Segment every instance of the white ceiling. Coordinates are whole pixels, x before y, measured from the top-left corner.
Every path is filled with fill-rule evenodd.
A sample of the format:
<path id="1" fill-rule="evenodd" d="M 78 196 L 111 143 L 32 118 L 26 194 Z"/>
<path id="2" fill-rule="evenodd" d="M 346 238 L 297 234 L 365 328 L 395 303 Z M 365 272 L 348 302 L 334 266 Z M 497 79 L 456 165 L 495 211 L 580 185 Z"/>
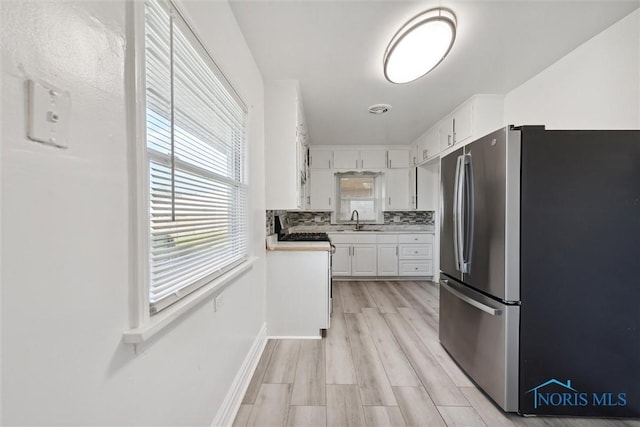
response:
<path id="1" fill-rule="evenodd" d="M 398 0 L 378 1 L 321 0 L 265 1 L 232 0 L 231 6 L 264 79 L 297 79 L 300 83 L 311 144 L 408 144 L 474 93 L 506 93 L 532 77 L 587 40 L 639 7 L 640 0 L 628 1 L 481 1 L 431 0 L 416 2 Z M 382 56 L 389 40 L 401 25 L 419 12 L 438 6 L 450 7 L 455 13 L 458 21 L 457 37 L 451 52 L 435 70 L 417 81 L 403 85 L 395 85 L 385 81 L 382 70 Z M 371 115 L 366 108 L 374 103 L 390 103 L 394 108 L 386 115 Z"/>

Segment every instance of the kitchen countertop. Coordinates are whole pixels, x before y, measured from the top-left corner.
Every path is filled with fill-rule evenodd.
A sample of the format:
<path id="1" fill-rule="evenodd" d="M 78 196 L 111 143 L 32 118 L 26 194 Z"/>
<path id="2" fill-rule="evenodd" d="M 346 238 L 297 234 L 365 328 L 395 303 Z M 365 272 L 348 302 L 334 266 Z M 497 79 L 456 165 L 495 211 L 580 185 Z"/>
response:
<path id="1" fill-rule="evenodd" d="M 306 241 L 302 242 L 298 241 L 277 241 L 277 234 L 273 234 L 266 237 L 266 249 L 269 251 L 323 251 L 328 252 L 332 250 L 329 242 L 320 242 Z"/>
<path id="2" fill-rule="evenodd" d="M 366 233 L 391 233 L 395 234 L 414 233 L 435 233 L 435 225 L 412 225 L 398 225 L 392 224 L 388 225 L 384 224 L 371 224 L 363 225 L 363 229 L 359 231 L 354 231 L 355 225 L 348 225 L 332 225 L 306 226 L 297 226 L 291 227 L 290 232 L 316 232 L 337 233 L 355 233 L 359 234 Z"/>

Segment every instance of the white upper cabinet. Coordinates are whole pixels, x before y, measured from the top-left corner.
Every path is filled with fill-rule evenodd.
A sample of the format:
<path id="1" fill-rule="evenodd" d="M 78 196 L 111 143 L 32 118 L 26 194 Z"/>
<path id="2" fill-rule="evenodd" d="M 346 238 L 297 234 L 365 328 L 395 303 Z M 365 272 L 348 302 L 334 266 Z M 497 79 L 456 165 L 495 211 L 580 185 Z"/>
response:
<path id="1" fill-rule="evenodd" d="M 410 165 L 409 150 L 403 149 L 402 150 L 396 149 L 391 149 L 387 151 L 388 157 L 387 168 L 408 168 Z"/>
<path id="2" fill-rule="evenodd" d="M 417 199 L 417 204 L 416 209 L 423 211 L 438 211 L 438 200 L 440 176 L 439 175 L 439 162 L 429 162 L 416 168 L 417 175 L 416 179 L 417 185 L 417 189 L 416 193 Z"/>
<path id="3" fill-rule="evenodd" d="M 384 206 L 386 211 L 406 211 L 411 209 L 409 191 L 409 168 L 405 169 L 388 169 L 385 173 L 385 195 Z"/>
<path id="4" fill-rule="evenodd" d="M 356 150 L 337 150 L 333 152 L 333 168 L 338 169 L 350 169 L 352 170 L 360 168 L 360 152 Z"/>
<path id="5" fill-rule="evenodd" d="M 466 140 L 472 137 L 472 122 L 473 102 L 467 102 L 454 111 L 452 120 L 453 132 L 453 141 L 455 145 Z"/>
<path id="6" fill-rule="evenodd" d="M 360 169 L 366 170 L 369 169 L 382 169 L 386 167 L 386 154 L 384 150 L 367 150 L 365 151 L 360 151 Z"/>
<path id="7" fill-rule="evenodd" d="M 422 135 L 416 140 L 414 145 L 416 154 L 416 158 L 415 165 L 419 164 L 431 158 L 432 158 L 440 152 L 439 145 L 439 133 L 437 127 L 433 127 L 427 132 Z"/>
<path id="8" fill-rule="evenodd" d="M 454 145 L 453 134 L 454 133 L 453 126 L 453 115 L 451 114 L 441 121 L 438 125 L 437 129 L 439 137 L 439 148 L 440 152 L 444 151 L 453 146 Z"/>
<path id="9" fill-rule="evenodd" d="M 309 150 L 309 169 L 330 169 L 332 166 L 332 156 L 333 152 L 331 150 L 321 149 L 310 147 Z"/>
<path id="10" fill-rule="evenodd" d="M 336 169 L 361 170 L 374 170 L 386 168 L 386 152 L 383 150 L 333 150 L 333 168 Z"/>
<path id="11" fill-rule="evenodd" d="M 264 93 L 265 105 L 265 163 L 266 195 L 266 209 L 273 210 L 303 208 L 305 186 L 307 177 L 306 168 L 306 137 L 304 113 L 298 82 L 294 80 L 276 80 L 265 83 Z"/>
<path id="12" fill-rule="evenodd" d="M 323 170 L 313 169 L 309 171 L 309 192 L 307 209 L 312 210 L 329 211 L 334 209 L 335 198 L 334 197 L 334 188 L 333 171 L 327 169 Z"/>
<path id="13" fill-rule="evenodd" d="M 458 144 L 466 144 L 491 132 L 501 127 L 503 123 L 503 112 L 504 96 L 500 95 L 475 95 L 442 120 L 437 126 L 439 134 L 439 145 L 440 151 L 444 151 Z"/>

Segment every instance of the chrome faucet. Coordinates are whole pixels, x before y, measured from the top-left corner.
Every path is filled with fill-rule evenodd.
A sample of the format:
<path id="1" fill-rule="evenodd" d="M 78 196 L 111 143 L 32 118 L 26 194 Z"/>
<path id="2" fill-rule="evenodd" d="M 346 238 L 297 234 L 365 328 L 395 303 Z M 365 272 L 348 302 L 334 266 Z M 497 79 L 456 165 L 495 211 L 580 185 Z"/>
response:
<path id="1" fill-rule="evenodd" d="M 358 211 L 354 209 L 351 214 L 351 216 L 350 220 L 353 221 L 354 219 L 354 214 L 356 218 L 356 225 L 355 230 L 359 230 L 361 227 L 359 223 L 359 213 Z"/>

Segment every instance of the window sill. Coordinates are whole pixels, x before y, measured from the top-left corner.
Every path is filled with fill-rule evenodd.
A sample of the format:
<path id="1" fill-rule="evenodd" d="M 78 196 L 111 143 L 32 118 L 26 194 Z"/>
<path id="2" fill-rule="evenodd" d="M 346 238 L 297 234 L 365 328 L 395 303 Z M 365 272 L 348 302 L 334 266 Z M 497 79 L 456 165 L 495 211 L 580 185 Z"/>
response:
<path id="1" fill-rule="evenodd" d="M 241 264 L 236 268 L 220 277 L 186 297 L 163 310 L 159 313 L 149 318 L 147 322 L 136 328 L 130 329 L 123 332 L 123 342 L 129 344 L 139 344 L 148 340 L 198 305 L 205 300 L 220 292 L 240 276 L 253 267 L 257 257 L 251 257 L 245 262 Z"/>

